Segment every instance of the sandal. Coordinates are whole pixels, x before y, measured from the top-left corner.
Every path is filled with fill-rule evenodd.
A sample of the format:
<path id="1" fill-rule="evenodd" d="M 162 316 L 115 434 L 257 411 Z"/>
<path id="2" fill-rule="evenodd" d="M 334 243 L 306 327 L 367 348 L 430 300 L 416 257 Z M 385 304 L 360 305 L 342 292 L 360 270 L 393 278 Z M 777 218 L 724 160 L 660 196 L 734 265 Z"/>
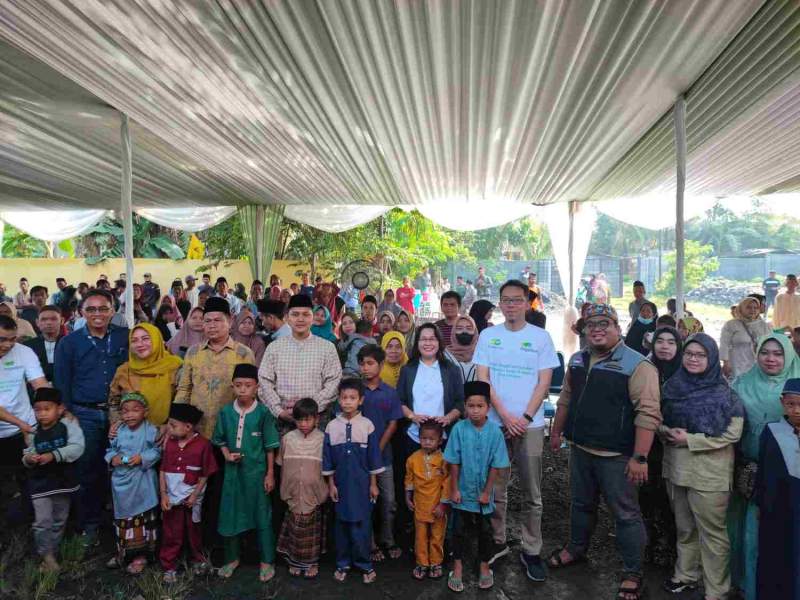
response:
<path id="1" fill-rule="evenodd" d="M 163 577 L 163 582 L 168 585 L 176 583 L 178 579 L 177 576 L 177 572 L 173 570 L 169 570 L 164 572 Z"/>
<path id="2" fill-rule="evenodd" d="M 585 555 L 575 557 L 570 554 L 570 559 L 566 561 L 561 558 L 561 553 L 565 551 L 569 554 L 568 550 L 566 545 L 560 549 L 552 552 L 549 556 L 547 562 L 548 567 L 555 569 L 568 568 L 588 561 Z"/>
<path id="3" fill-rule="evenodd" d="M 304 579 L 314 579 L 318 576 L 319 572 L 318 565 L 312 565 L 307 568 L 303 574 Z"/>
<path id="4" fill-rule="evenodd" d="M 197 577 L 204 575 L 209 572 L 210 566 L 208 562 L 197 562 L 192 564 L 192 574 Z"/>
<path id="5" fill-rule="evenodd" d="M 234 561 L 225 565 L 217 570 L 217 575 L 221 578 L 225 579 L 229 579 L 233 574 L 239 565 L 238 561 Z"/>
<path id="6" fill-rule="evenodd" d="M 461 578 L 456 578 L 451 570 L 448 575 L 447 585 L 450 590 L 454 592 L 459 593 L 463 592 L 465 588 L 463 582 Z"/>
<path id="7" fill-rule="evenodd" d="M 375 563 L 379 563 L 385 561 L 385 556 L 382 550 L 376 547 L 371 552 L 370 556 L 371 562 Z"/>
<path id="8" fill-rule="evenodd" d="M 398 545 L 393 545 L 386 548 L 386 552 L 389 558 L 395 560 L 402 556 L 402 550 Z"/>
<path id="9" fill-rule="evenodd" d="M 642 577 L 634 574 L 625 574 L 622 577 L 616 596 L 619 600 L 639 600 L 643 597 L 644 591 L 644 583 Z M 625 582 L 633 583 L 635 587 L 622 587 Z"/>
<path id="10" fill-rule="evenodd" d="M 427 568 L 421 565 L 417 565 L 412 572 L 412 577 L 417 580 L 425 580 L 427 573 Z"/>
<path id="11" fill-rule="evenodd" d="M 374 569 L 367 572 L 363 573 L 362 580 L 364 584 L 371 584 L 375 582 L 377 577 L 376 571 Z"/>
<path id="12" fill-rule="evenodd" d="M 348 574 L 348 570 L 344 569 L 337 568 L 334 573 L 334 578 L 337 582 L 342 583 L 346 581 Z"/>
<path id="13" fill-rule="evenodd" d="M 430 579 L 439 579 L 443 576 L 443 572 L 442 565 L 434 565 L 430 567 L 428 575 Z"/>
<path id="14" fill-rule="evenodd" d="M 273 565 L 268 563 L 262 563 L 259 568 L 259 581 L 262 583 L 266 583 L 273 579 L 276 573 L 275 569 Z"/>
<path id="15" fill-rule="evenodd" d="M 479 589 L 486 590 L 491 589 L 494 585 L 494 579 L 493 572 L 490 568 L 488 575 L 479 575 L 479 583 L 478 585 Z"/>
<path id="16" fill-rule="evenodd" d="M 119 560 L 118 557 L 115 556 L 110 559 L 107 562 L 105 566 L 109 569 L 117 569 L 122 567 L 122 565 Z"/>
<path id="17" fill-rule="evenodd" d="M 290 576 L 297 577 L 303 575 L 303 570 L 298 567 L 291 566 L 288 568 L 288 572 Z"/>

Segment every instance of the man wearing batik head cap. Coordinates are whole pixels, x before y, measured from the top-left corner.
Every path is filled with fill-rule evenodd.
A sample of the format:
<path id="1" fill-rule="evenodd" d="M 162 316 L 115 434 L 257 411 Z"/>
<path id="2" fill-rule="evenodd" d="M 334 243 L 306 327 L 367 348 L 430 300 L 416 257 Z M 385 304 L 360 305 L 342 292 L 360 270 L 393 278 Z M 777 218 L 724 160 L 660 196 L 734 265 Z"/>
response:
<path id="1" fill-rule="evenodd" d="M 551 435 L 551 449 L 558 451 L 562 432 L 571 443 L 570 470 L 571 505 L 569 541 L 562 549 L 553 553 L 548 562 L 551 569 L 563 567 L 586 558 L 600 495 L 604 497 L 616 521 L 617 545 L 624 564 L 619 597 L 637 597 L 643 583 L 642 566 L 646 536 L 638 500 L 638 487 L 648 480 L 648 456 L 655 432 L 661 423 L 659 377 L 656 368 L 640 354 L 623 344 L 616 311 L 609 305 L 593 304 L 587 308 L 584 318 L 588 349 L 571 356 L 565 378 Z"/>
<path id="2" fill-rule="evenodd" d="M 290 298 L 286 319 L 291 330 L 291 334 L 274 341 L 268 346 L 259 369 L 259 396 L 278 420 L 279 432 L 284 433 L 293 427 L 292 409 L 296 401 L 308 397 L 316 401 L 321 413 L 325 413 L 336 397 L 338 385 L 341 378 L 341 364 L 334 344 L 320 337 L 312 335 L 310 329 L 313 322 L 312 301 L 306 294 L 297 294 Z"/>
<path id="3" fill-rule="evenodd" d="M 230 335 L 231 316 L 229 303 L 221 297 L 212 297 L 207 300 L 204 308 L 203 327 L 205 340 L 189 348 L 186 353 L 182 372 L 174 402 L 191 404 L 201 409 L 204 415 L 198 426 L 198 431 L 208 439 L 212 436 L 217 416 L 223 406 L 233 401 L 234 394 L 231 382 L 233 372 L 237 364 L 255 364 L 255 358 L 251 349 L 244 345 L 233 340 Z"/>

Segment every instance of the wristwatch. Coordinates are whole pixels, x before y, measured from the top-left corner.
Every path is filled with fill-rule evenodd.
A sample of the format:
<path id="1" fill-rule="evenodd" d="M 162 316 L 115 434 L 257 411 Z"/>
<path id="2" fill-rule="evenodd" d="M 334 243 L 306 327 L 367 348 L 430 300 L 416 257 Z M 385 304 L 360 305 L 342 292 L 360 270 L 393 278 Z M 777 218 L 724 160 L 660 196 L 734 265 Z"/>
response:
<path id="1" fill-rule="evenodd" d="M 523 413 L 523 418 L 525 418 L 529 423 L 533 421 L 533 417 L 527 413 Z"/>
<path id="2" fill-rule="evenodd" d="M 637 463 L 642 464 L 647 464 L 647 456 L 642 454 L 637 454 L 633 456 L 633 458 Z"/>
<path id="3" fill-rule="evenodd" d="M 128 464 L 130 459 L 129 458 L 127 455 L 123 455 L 121 459 L 122 464 L 126 465 Z"/>

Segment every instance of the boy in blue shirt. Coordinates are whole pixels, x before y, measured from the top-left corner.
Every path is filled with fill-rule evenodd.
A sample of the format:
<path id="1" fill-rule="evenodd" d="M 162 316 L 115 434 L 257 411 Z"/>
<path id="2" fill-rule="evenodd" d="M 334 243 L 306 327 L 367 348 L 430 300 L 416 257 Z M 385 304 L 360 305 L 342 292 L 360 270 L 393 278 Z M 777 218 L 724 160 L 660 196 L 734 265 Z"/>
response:
<path id="1" fill-rule="evenodd" d="M 343 379 L 339 386 L 339 405 L 342 411 L 326 427 L 323 448 L 323 476 L 327 478 L 330 498 L 335 504 L 335 522 L 336 570 L 334 576 L 337 581 L 344 582 L 353 566 L 362 571 L 364 583 L 373 583 L 376 578 L 370 555 L 372 507 L 379 496 L 377 475 L 384 471 L 376 430 L 372 422 L 361 414 L 360 409 L 364 399 L 364 385 L 359 379 Z"/>
<path id="2" fill-rule="evenodd" d="M 358 351 L 357 358 L 365 388 L 365 395 L 361 413 L 373 423 L 385 470 L 376 477 L 379 490 L 380 526 L 380 538 L 381 544 L 390 558 L 395 559 L 400 557 L 402 551 L 395 543 L 393 531 L 396 508 L 391 440 L 397 430 L 399 420 L 403 418 L 400 400 L 396 390 L 381 381 L 381 371 L 386 357 L 385 352 L 379 345 L 365 345 Z M 385 559 L 384 551 L 377 544 L 373 543 L 372 561 L 379 562 Z"/>
<path id="3" fill-rule="evenodd" d="M 450 499 L 454 522 L 453 539 L 453 568 L 448 577 L 448 588 L 455 592 L 463 592 L 463 551 L 477 530 L 480 566 L 479 589 L 490 589 L 494 584 L 493 573 L 489 567 L 492 550 L 492 533 L 491 516 L 495 509 L 493 494 L 494 483 L 500 470 L 510 468 L 508 452 L 503 434 L 499 426 L 487 419 L 489 409 L 490 387 L 488 383 L 480 381 L 471 381 L 464 384 L 466 414 L 468 419 L 459 421 L 452 429 L 444 454 L 445 461 L 450 464 L 451 495 Z"/>

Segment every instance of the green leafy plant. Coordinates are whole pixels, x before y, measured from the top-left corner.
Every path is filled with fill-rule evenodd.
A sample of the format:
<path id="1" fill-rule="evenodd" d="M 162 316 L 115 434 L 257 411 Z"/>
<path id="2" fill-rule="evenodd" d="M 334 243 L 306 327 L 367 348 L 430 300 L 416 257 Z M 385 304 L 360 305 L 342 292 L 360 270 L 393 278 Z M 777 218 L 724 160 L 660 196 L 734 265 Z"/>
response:
<path id="1" fill-rule="evenodd" d="M 188 235 L 182 232 L 161 227 L 141 217 L 134 215 L 133 220 L 133 230 L 134 256 L 144 258 L 167 258 L 178 260 L 185 258 L 185 251 L 182 249 L 188 245 Z M 114 219 L 107 218 L 100 222 L 87 234 L 80 237 L 80 244 L 87 264 L 96 264 L 110 258 L 120 258 L 124 256 L 124 231 L 122 225 Z"/>
<path id="2" fill-rule="evenodd" d="M 701 282 L 719 268 L 719 261 L 713 256 L 714 248 L 709 244 L 705 245 L 692 240 L 686 240 L 684 247 L 685 252 L 684 271 L 684 289 L 687 291 L 699 286 Z M 671 295 L 675 293 L 676 271 L 676 253 L 672 251 L 666 255 L 667 268 L 657 286 L 657 290 L 662 294 Z"/>

